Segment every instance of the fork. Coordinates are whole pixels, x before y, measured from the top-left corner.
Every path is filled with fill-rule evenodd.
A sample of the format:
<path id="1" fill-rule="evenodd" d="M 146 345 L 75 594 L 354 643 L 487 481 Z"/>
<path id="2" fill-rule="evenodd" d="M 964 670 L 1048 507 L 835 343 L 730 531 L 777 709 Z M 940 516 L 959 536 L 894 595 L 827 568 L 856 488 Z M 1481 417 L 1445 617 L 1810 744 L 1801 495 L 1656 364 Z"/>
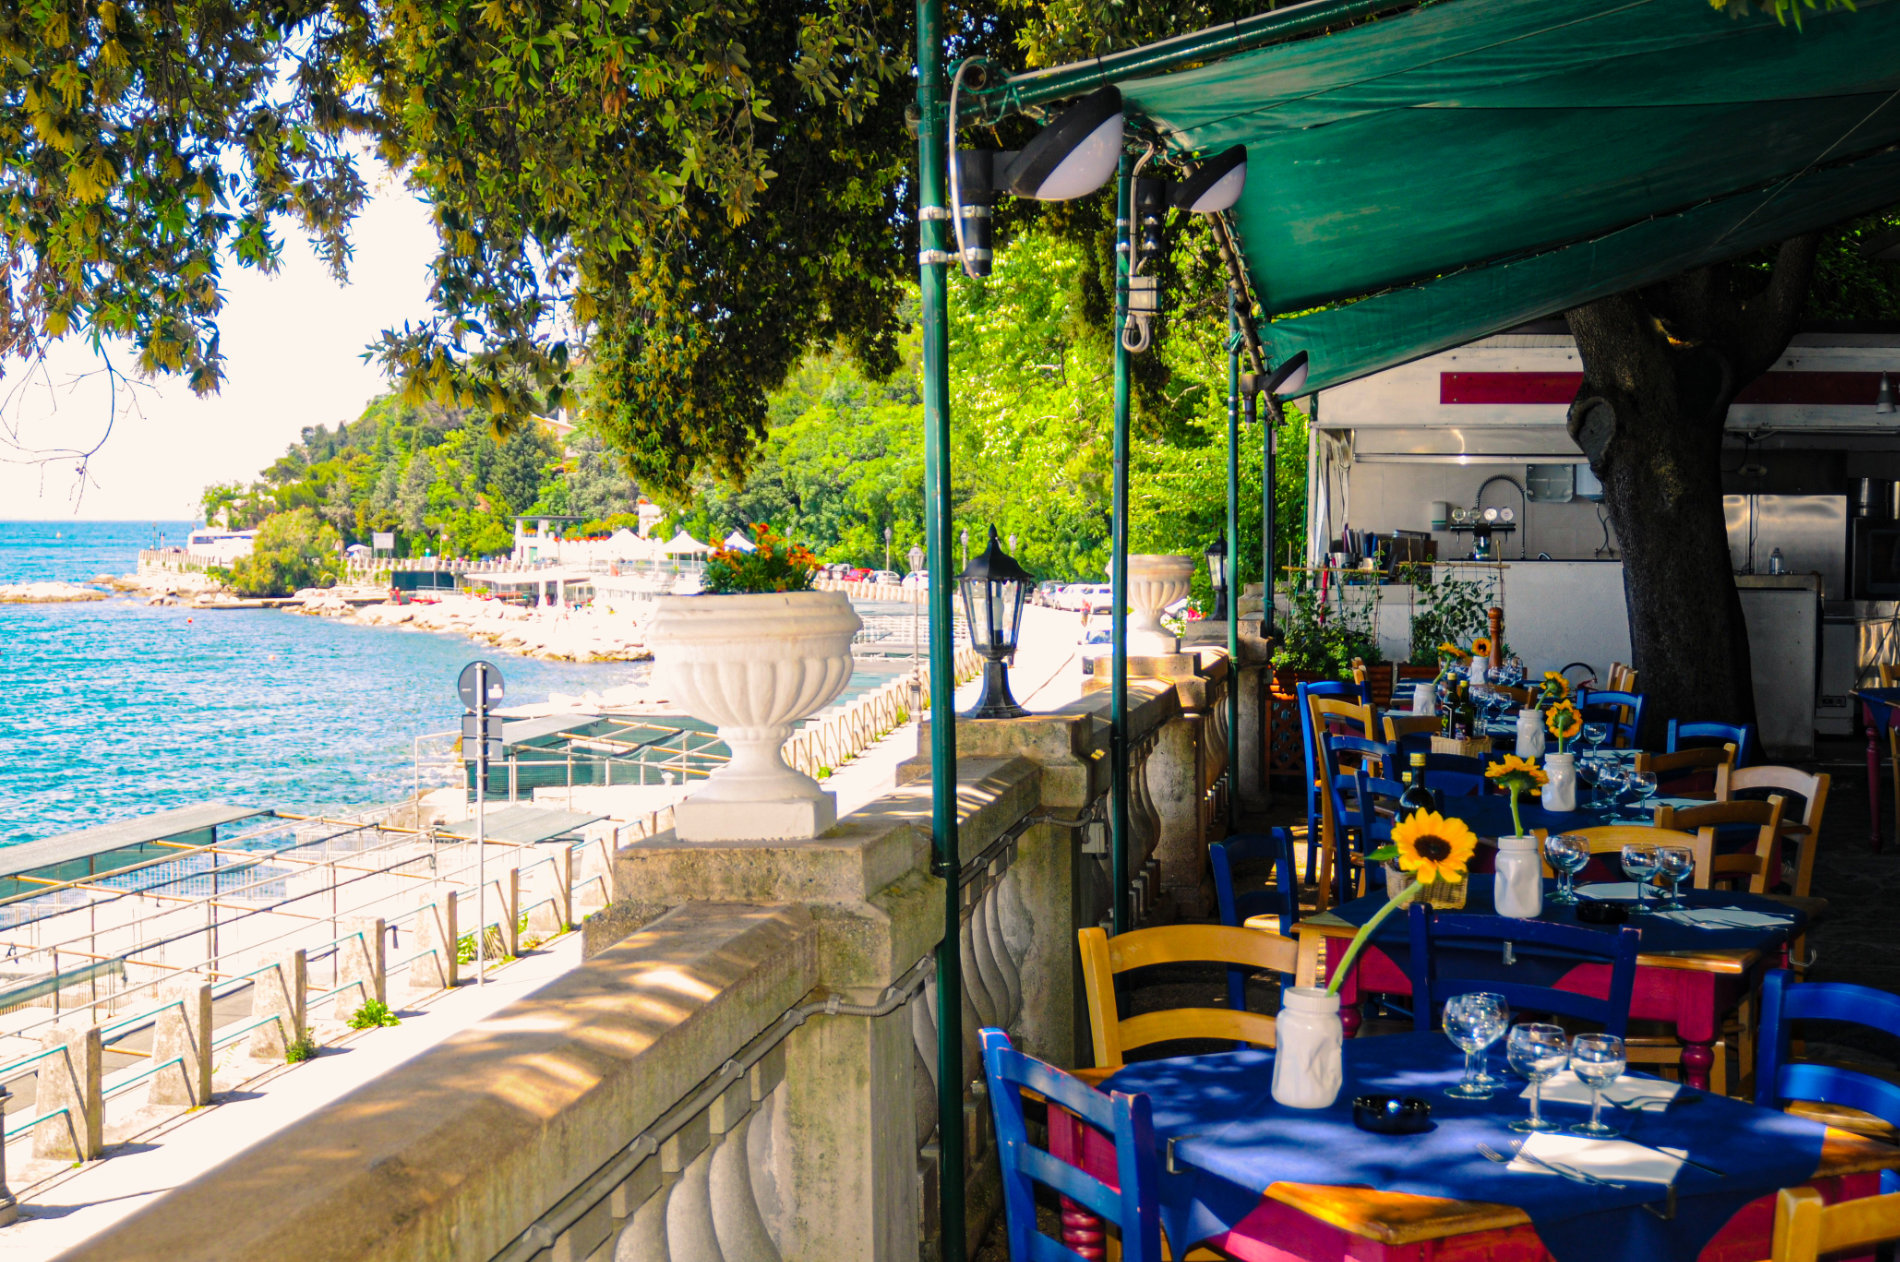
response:
<path id="1" fill-rule="evenodd" d="M 1622 1189 L 1625 1185 L 1601 1179 L 1570 1167 L 1551 1163 L 1520 1150 L 1517 1155 L 1529 1164 L 1576 1183 Z M 1477 1146 L 1482 1156 L 1498 1164 L 1509 1165 L 1514 1159 L 1481 1142 Z"/>

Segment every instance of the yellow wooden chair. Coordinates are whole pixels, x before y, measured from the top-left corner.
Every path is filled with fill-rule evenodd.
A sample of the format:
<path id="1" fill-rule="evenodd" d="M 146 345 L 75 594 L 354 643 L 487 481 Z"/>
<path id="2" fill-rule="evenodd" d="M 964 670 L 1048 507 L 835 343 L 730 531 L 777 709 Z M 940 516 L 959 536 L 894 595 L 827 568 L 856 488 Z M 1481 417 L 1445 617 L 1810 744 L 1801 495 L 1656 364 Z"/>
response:
<path id="1" fill-rule="evenodd" d="M 1765 802 L 1734 800 L 1680 808 L 1664 805 L 1655 809 L 1656 828 L 1694 832 L 1695 873 L 1694 885 L 1698 890 L 1744 882 L 1748 893 L 1765 894 L 1770 874 L 1768 870 L 1786 799 L 1776 794 Z M 1757 827 L 1756 847 L 1751 852 L 1723 855 L 1715 853 L 1715 830 L 1736 825 Z"/>
<path id="2" fill-rule="evenodd" d="M 1639 673 L 1629 664 L 1613 661 L 1610 666 L 1605 687 L 1609 691 L 1635 692 Z"/>
<path id="3" fill-rule="evenodd" d="M 1437 733 L 1442 730 L 1442 723 L 1439 717 L 1431 715 L 1414 715 L 1388 712 L 1382 716 L 1385 741 L 1395 743 L 1405 736 L 1420 733 Z"/>
<path id="4" fill-rule="evenodd" d="M 1275 1042 L 1275 1019 L 1267 1014 L 1223 1008 L 1178 1008 L 1123 1017 L 1118 1008 L 1114 977 L 1129 970 L 1162 964 L 1192 962 L 1231 965 L 1292 975 L 1298 966 L 1298 944 L 1292 939 L 1266 931 L 1208 924 L 1178 924 L 1126 932 L 1111 938 L 1096 926 L 1078 930 L 1084 986 L 1097 1069 L 1122 1066 L 1125 1052 L 1157 1043 L 1183 1039 L 1221 1039 L 1272 1047 Z"/>
<path id="5" fill-rule="evenodd" d="M 1772 1262 L 1816 1262 L 1824 1256 L 1863 1254 L 1875 1245 L 1900 1239 L 1900 1193 L 1857 1198 L 1829 1206 L 1820 1191 L 1810 1187 L 1782 1189 L 1778 1195 L 1772 1243 Z"/>
<path id="6" fill-rule="evenodd" d="M 1664 796 L 1699 797 L 1716 800 L 1721 771 L 1733 768 L 1738 754 L 1738 746 L 1732 742 L 1716 747 L 1700 747 L 1665 753 L 1639 752 L 1634 761 L 1634 770 L 1655 775 L 1659 786 L 1686 779 L 1704 771 L 1710 773 L 1710 779 L 1698 783 L 1709 786 L 1706 790 L 1685 786 L 1675 788 Z"/>
<path id="7" fill-rule="evenodd" d="M 1794 875 L 1789 887 L 1794 898 L 1810 898 L 1813 870 L 1831 779 L 1827 773 L 1808 773 L 1797 768 L 1782 766 L 1759 766 L 1731 770 L 1725 774 L 1718 773 L 1717 801 L 1725 801 L 1740 793 L 1777 791 L 1800 798 L 1804 804 L 1799 819 L 1792 819 L 1784 808 L 1780 829 L 1784 856 L 1790 843 L 1795 846 Z M 1790 944 L 1790 967 L 1802 973 L 1811 965 L 1806 948 L 1805 931 Z"/>

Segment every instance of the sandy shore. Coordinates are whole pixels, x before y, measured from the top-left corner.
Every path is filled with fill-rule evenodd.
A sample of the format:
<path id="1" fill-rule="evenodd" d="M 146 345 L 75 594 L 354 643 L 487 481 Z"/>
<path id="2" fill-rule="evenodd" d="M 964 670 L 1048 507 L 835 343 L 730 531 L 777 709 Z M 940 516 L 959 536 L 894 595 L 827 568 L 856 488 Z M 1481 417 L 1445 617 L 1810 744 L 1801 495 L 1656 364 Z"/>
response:
<path id="1" fill-rule="evenodd" d="M 112 594 L 87 585 L 55 581 L 38 581 L 18 584 L 0 584 L 0 604 L 56 603 L 86 602 L 106 599 Z"/>
<path id="2" fill-rule="evenodd" d="M 347 588 L 299 593 L 292 611 L 354 622 L 361 625 L 454 634 L 509 652 L 556 661 L 587 662 L 628 662 L 649 660 L 642 623 L 630 614 L 598 612 L 590 609 L 530 609 L 494 600 L 454 594 L 431 603 L 361 603 Z"/>

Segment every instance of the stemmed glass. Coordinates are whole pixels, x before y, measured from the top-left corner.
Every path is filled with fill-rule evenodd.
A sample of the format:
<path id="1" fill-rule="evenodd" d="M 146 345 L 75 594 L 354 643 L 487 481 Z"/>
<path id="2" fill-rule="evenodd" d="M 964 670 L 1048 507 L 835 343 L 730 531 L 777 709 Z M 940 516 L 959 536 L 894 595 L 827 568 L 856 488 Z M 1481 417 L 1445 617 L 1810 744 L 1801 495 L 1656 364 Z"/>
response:
<path id="1" fill-rule="evenodd" d="M 1511 1130 L 1523 1132 L 1545 1132 L 1562 1130 L 1561 1124 L 1543 1119 L 1540 1113 L 1541 1085 L 1564 1068 L 1568 1059 L 1568 1040 L 1563 1028 L 1554 1025 L 1537 1023 L 1524 1023 L 1511 1028 L 1507 1040 L 1507 1056 L 1512 1069 L 1531 1082 L 1530 1116 L 1508 1123 Z"/>
<path id="2" fill-rule="evenodd" d="M 1626 1067 L 1626 1050 L 1623 1038 L 1607 1033 L 1577 1034 L 1570 1049 L 1570 1066 L 1577 1076 L 1591 1090 L 1592 1108 L 1590 1121 L 1573 1125 L 1568 1129 L 1574 1134 L 1596 1137 L 1613 1137 L 1620 1133 L 1618 1129 L 1600 1121 L 1601 1090 L 1622 1074 Z"/>
<path id="3" fill-rule="evenodd" d="M 1488 1099 L 1501 1083 L 1482 1071 L 1481 1053 L 1505 1033 L 1508 1023 L 1508 1009 L 1502 996 L 1490 993 L 1475 992 L 1454 996 L 1446 1002 L 1443 1023 L 1446 1034 L 1466 1055 L 1465 1075 L 1462 1081 L 1448 1090 L 1448 1096 L 1460 1099 Z"/>
<path id="4" fill-rule="evenodd" d="M 1544 841 L 1544 855 L 1559 875 L 1558 889 L 1546 900 L 1554 904 L 1573 904 L 1578 901 L 1574 888 L 1574 876 L 1589 864 L 1590 852 L 1586 838 L 1576 834 L 1550 834 Z"/>
<path id="5" fill-rule="evenodd" d="M 1649 878 L 1658 870 L 1656 847 L 1652 845 L 1631 843 L 1623 846 L 1620 853 L 1621 864 L 1626 874 L 1635 882 L 1637 891 L 1635 914 L 1649 914 L 1647 895 Z"/>
<path id="6" fill-rule="evenodd" d="M 1680 885 L 1682 880 L 1693 876 L 1695 865 L 1695 857 L 1692 849 L 1685 846 L 1660 846 L 1656 849 L 1657 873 L 1669 882 L 1669 896 L 1666 908 L 1672 911 L 1682 910 L 1684 906 L 1680 897 Z"/>
<path id="7" fill-rule="evenodd" d="M 1653 773 L 1631 770 L 1626 777 L 1626 782 L 1632 792 L 1634 800 L 1632 804 L 1635 817 L 1641 819 L 1644 815 L 1644 804 L 1657 793 L 1657 778 Z"/>
<path id="8" fill-rule="evenodd" d="M 1628 788 L 1628 769 L 1609 759 L 1605 759 L 1597 764 L 1598 796 L 1603 806 L 1614 814 Z"/>
<path id="9" fill-rule="evenodd" d="M 1585 723 L 1581 734 L 1583 742 L 1589 750 L 1593 752 L 1602 748 L 1609 739 L 1609 724 L 1600 722 Z"/>

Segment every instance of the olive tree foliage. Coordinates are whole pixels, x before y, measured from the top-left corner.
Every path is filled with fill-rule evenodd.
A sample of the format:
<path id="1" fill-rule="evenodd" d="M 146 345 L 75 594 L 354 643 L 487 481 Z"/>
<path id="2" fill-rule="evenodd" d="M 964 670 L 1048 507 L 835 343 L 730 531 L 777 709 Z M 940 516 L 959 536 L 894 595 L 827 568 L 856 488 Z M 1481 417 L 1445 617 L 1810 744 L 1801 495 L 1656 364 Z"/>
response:
<path id="1" fill-rule="evenodd" d="M 911 270 L 899 203 L 910 152 L 902 114 L 909 95 L 909 7 L 873 0 L 302 0 L 15 0 L 0 11 L 0 354 L 32 361 L 60 336 L 81 335 L 103 350 L 129 345 L 143 374 L 180 376 L 202 394 L 223 380 L 218 324 L 229 266 L 277 267 L 286 229 L 302 231 L 339 279 L 348 271 L 350 221 L 369 196 L 364 173 L 378 157 L 428 200 L 440 238 L 427 321 L 387 332 L 375 352 L 412 395 L 484 410 L 504 426 L 576 401 L 575 374 L 583 357 L 599 365 L 587 406 L 642 480 L 661 489 L 705 466 L 735 472 L 762 432 L 766 396 L 813 342 L 839 344 L 880 376 L 895 368 L 897 284 Z"/>

